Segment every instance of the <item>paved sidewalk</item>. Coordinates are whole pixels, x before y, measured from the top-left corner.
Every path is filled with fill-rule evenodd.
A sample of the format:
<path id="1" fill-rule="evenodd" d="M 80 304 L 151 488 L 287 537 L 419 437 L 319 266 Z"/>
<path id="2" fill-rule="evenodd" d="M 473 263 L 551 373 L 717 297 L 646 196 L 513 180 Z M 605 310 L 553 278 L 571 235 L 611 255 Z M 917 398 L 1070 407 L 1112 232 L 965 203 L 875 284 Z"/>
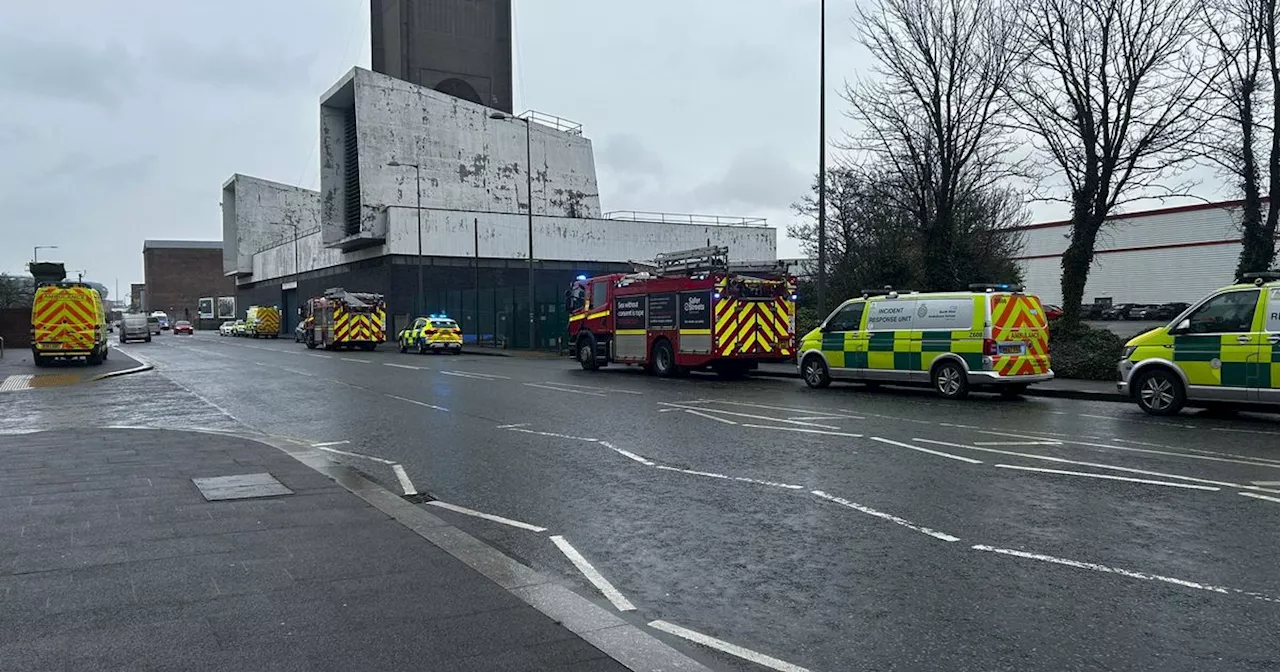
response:
<path id="1" fill-rule="evenodd" d="M 402 522 L 419 508 L 353 475 L 344 482 L 360 496 L 275 447 L 229 435 L 144 429 L 80 429 L 0 436 L 0 633 L 0 667 L 7 671 L 64 669 L 165 670 L 622 670 L 627 669 L 570 629 L 583 632 L 583 604 L 604 611 L 559 586 L 523 576 L 526 589 L 558 603 L 565 613 L 556 620 L 545 614 L 557 605 L 535 607 L 515 587 L 503 587 L 440 546 L 481 544 L 425 513 L 417 520 L 430 530 L 412 529 Z M 207 502 L 190 479 L 268 472 L 294 493 L 270 498 Z M 598 643 L 613 637 L 638 652 L 657 641 L 635 643 L 636 628 L 617 620 L 585 636 Z"/>
<path id="2" fill-rule="evenodd" d="M 1085 400 L 1126 402 L 1131 401 L 1118 393 L 1115 381 L 1100 381 L 1065 379 L 1056 379 L 1045 383 L 1038 383 L 1030 386 L 1026 392 L 1026 396 L 1071 398 Z M 799 378 L 796 366 L 792 364 L 762 364 L 752 375 L 768 377 Z"/>

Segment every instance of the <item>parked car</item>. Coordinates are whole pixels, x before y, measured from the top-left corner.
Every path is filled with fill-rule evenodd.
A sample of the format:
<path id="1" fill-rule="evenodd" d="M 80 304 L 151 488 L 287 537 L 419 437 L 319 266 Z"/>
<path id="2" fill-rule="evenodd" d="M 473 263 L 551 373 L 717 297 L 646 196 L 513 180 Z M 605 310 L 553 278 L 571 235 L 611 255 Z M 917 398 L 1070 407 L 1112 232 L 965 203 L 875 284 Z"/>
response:
<path id="1" fill-rule="evenodd" d="M 162 332 L 162 325 L 159 318 L 154 315 L 146 316 L 149 332 L 155 335 L 160 335 Z"/>
<path id="2" fill-rule="evenodd" d="M 1102 319 L 1102 314 L 1106 309 L 1110 307 L 1109 304 L 1101 303 L 1087 303 L 1081 304 L 1080 313 L 1080 319 L 1085 320 L 1097 320 Z"/>
<path id="3" fill-rule="evenodd" d="M 228 336 L 232 335 L 234 321 L 229 320 L 223 322 L 219 327 L 219 336 Z"/>
<path id="4" fill-rule="evenodd" d="M 1122 320 L 1127 319 L 1129 313 L 1136 305 L 1128 302 L 1122 304 L 1114 304 L 1110 307 L 1103 310 L 1100 315 L 1100 319 L 1105 320 Z"/>
<path id="5" fill-rule="evenodd" d="M 182 320 L 175 322 L 172 328 L 172 332 L 176 335 L 181 334 L 194 335 L 194 329 L 192 325 L 189 321 Z"/>
<path id="6" fill-rule="evenodd" d="M 1159 305 L 1156 309 L 1155 314 L 1155 319 L 1162 320 L 1171 320 L 1179 315 L 1190 307 L 1190 303 L 1180 302 L 1173 302 Z"/>
<path id="7" fill-rule="evenodd" d="M 1159 306 L 1153 305 L 1136 305 L 1127 313 L 1127 319 L 1132 320 L 1138 320 L 1147 321 L 1156 319 L 1156 313 Z"/>
<path id="8" fill-rule="evenodd" d="M 1063 316 L 1065 311 L 1059 306 L 1051 304 L 1045 304 L 1044 309 L 1046 318 L 1050 321 L 1053 321 L 1059 319 Z"/>
<path id="9" fill-rule="evenodd" d="M 141 340 L 150 343 L 152 335 L 151 322 L 149 317 L 142 314 L 130 313 L 123 316 L 121 322 L 121 328 L 119 334 L 119 343 L 126 343 L 132 340 Z"/>
<path id="10" fill-rule="evenodd" d="M 246 322 L 243 320 L 237 320 L 232 324 L 231 331 L 231 335 L 241 337 L 248 335 L 248 328 Z"/>

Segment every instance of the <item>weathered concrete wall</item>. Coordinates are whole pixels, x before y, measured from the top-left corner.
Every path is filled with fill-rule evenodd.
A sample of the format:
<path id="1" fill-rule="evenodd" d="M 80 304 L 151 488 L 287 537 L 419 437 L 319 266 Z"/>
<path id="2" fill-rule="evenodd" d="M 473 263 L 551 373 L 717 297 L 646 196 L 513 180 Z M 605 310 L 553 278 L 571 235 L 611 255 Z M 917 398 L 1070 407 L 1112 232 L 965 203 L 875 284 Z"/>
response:
<path id="1" fill-rule="evenodd" d="M 223 273 L 228 274 L 248 274 L 254 270 L 254 255 L 264 249 L 293 239 L 296 227 L 298 235 L 319 231 L 319 192 L 243 175 L 235 174 L 224 184 L 222 194 L 223 228 Z"/>
<path id="2" fill-rule="evenodd" d="M 297 266 L 302 273 L 335 266 L 344 263 L 373 258 L 384 254 L 384 248 L 380 246 L 347 252 L 326 246 L 319 230 L 314 231 L 299 238 L 297 242 Z M 252 277 L 244 279 L 247 282 L 255 282 L 294 274 L 295 262 L 295 242 L 290 239 L 261 251 L 252 257 Z"/>
<path id="3" fill-rule="evenodd" d="M 528 160 L 526 156 L 526 128 L 524 120 L 496 120 L 489 117 L 493 110 L 377 73 L 355 68 L 322 99 L 321 175 L 322 215 L 326 242 L 333 244 L 347 236 L 342 215 L 346 195 L 344 180 L 344 115 L 348 109 L 355 109 L 361 209 L 362 235 L 385 235 L 385 209 L 389 206 L 415 207 L 420 196 L 425 208 L 504 213 L 526 213 L 530 201 L 526 161 L 532 162 L 532 206 L 535 214 L 565 217 L 599 217 L 600 207 L 591 143 L 588 139 L 532 123 L 529 128 Z"/>

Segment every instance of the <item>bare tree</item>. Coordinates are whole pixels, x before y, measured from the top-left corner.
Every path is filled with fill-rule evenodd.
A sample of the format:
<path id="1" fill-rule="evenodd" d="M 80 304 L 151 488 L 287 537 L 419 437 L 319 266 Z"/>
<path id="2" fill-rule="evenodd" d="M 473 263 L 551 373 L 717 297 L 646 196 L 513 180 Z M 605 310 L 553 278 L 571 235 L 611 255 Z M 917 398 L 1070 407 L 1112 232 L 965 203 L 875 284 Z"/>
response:
<path id="1" fill-rule="evenodd" d="M 1066 321 L 1077 321 L 1098 235 L 1109 213 L 1129 201 L 1177 194 L 1164 182 L 1196 155 L 1193 143 L 1204 126 L 1200 106 L 1206 94 L 1205 82 L 1216 79 L 1211 71 L 1197 79 L 1185 73 L 1207 69 L 1194 40 L 1198 0 L 1017 0 L 1021 46 L 1025 60 L 1010 88 L 1010 96 L 1020 111 L 1020 124 L 1035 136 L 1034 145 L 1060 170 L 1069 193 L 1072 227 L 1070 243 L 1062 258 L 1062 290 Z"/>
<path id="2" fill-rule="evenodd" d="M 1242 197 L 1241 227 L 1243 244 L 1237 270 L 1237 274 L 1268 269 L 1275 255 L 1276 216 L 1280 213 L 1280 201 L 1270 200 L 1264 216 L 1259 160 L 1260 148 L 1268 141 L 1271 147 L 1265 168 L 1270 193 L 1275 193 L 1280 183 L 1280 147 L 1273 129 L 1280 123 L 1280 109 L 1276 105 L 1274 81 L 1280 79 L 1275 52 L 1276 29 L 1275 16 L 1276 0 L 1206 0 L 1202 6 L 1201 45 L 1215 62 L 1209 74 L 1219 73 L 1217 79 L 1204 82 L 1210 93 L 1205 102 L 1208 123 L 1202 138 L 1203 157 L 1233 179 Z M 1203 79 L 1205 73 L 1190 73 Z"/>
<path id="3" fill-rule="evenodd" d="M 1017 154 L 1007 131 L 1009 103 L 1002 93 L 1015 69 L 1017 54 L 1011 41 L 1011 18 L 999 0 L 877 0 L 874 5 L 860 7 L 854 19 L 856 38 L 875 58 L 874 77 L 845 87 L 843 96 L 851 107 L 848 116 L 858 123 L 859 130 L 849 136 L 845 147 L 892 174 L 893 181 L 906 187 L 894 194 L 902 211 L 909 215 L 921 240 L 924 289 L 955 289 L 960 273 L 955 257 L 957 204 L 967 197 L 992 187 L 1020 167 L 1009 159 Z"/>

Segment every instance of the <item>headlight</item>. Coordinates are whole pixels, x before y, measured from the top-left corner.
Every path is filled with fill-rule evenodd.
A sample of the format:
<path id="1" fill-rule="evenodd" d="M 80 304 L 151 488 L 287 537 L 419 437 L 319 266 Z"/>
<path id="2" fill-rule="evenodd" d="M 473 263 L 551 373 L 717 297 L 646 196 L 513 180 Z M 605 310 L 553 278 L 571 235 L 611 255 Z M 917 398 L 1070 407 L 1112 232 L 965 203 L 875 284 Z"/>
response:
<path id="1" fill-rule="evenodd" d="M 1127 360 L 1133 355 L 1137 348 L 1136 346 L 1127 346 L 1123 348 L 1122 353 L 1121 360 Z"/>

